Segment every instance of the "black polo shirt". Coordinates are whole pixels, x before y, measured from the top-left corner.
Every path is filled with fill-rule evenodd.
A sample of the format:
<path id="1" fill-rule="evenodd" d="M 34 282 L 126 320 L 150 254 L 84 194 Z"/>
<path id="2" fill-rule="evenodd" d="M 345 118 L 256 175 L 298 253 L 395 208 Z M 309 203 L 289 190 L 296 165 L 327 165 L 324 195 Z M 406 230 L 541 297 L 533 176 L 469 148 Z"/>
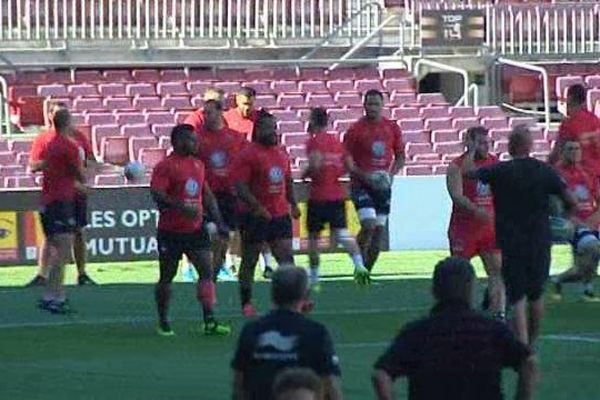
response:
<path id="1" fill-rule="evenodd" d="M 244 327 L 240 335 L 237 348 L 231 365 L 234 370 L 244 372 L 244 387 L 251 399 L 267 400 L 272 398 L 272 388 L 275 377 L 283 369 L 293 367 L 303 367 L 311 369 L 320 376 L 340 375 L 340 371 L 331 336 L 323 325 L 307 318 L 300 313 L 284 310 L 276 310 L 257 320 L 247 323 Z"/>
<path id="2" fill-rule="evenodd" d="M 375 364 L 375 368 L 386 371 L 392 378 L 407 376 L 409 381 L 409 399 L 414 400 L 458 399 L 463 400 L 494 400 L 503 398 L 501 386 L 501 370 L 505 367 L 518 368 L 530 354 L 528 347 L 517 340 L 505 324 L 481 316 L 461 302 L 434 306 L 430 317 L 406 325 L 395 339 L 391 346 Z"/>

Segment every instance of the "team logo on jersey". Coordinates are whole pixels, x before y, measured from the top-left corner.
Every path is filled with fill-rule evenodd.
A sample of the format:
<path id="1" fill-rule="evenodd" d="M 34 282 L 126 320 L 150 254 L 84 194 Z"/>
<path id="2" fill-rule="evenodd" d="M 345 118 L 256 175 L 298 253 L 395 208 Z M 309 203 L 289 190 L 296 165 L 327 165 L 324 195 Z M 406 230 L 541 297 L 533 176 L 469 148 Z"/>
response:
<path id="1" fill-rule="evenodd" d="M 186 194 L 190 197 L 194 197 L 198 196 L 200 188 L 200 186 L 198 182 L 194 179 L 190 178 L 186 181 L 185 186 L 185 190 Z"/>
<path id="2" fill-rule="evenodd" d="M 219 150 L 211 154 L 210 159 L 211 165 L 215 168 L 221 168 L 225 167 L 227 160 L 227 156 L 225 152 Z"/>
<path id="3" fill-rule="evenodd" d="M 279 167 L 275 166 L 270 169 L 269 174 L 269 178 L 271 182 L 271 183 L 276 184 L 281 183 L 283 180 L 284 175 L 283 170 Z"/>
<path id="4" fill-rule="evenodd" d="M 386 148 L 385 143 L 386 142 L 380 141 L 375 141 L 372 145 L 372 152 L 375 157 L 380 158 L 384 156 Z"/>
<path id="5" fill-rule="evenodd" d="M 283 352 L 289 352 L 295 348 L 297 343 L 298 337 L 294 335 L 292 336 L 283 336 L 280 332 L 276 331 L 268 331 L 261 334 L 258 339 L 258 347 L 272 347 L 277 350 Z"/>
<path id="6" fill-rule="evenodd" d="M 573 193 L 575 197 L 578 201 L 585 201 L 589 200 L 590 196 L 590 194 L 588 188 L 584 185 L 576 185 L 575 190 L 574 188 Z"/>
<path id="7" fill-rule="evenodd" d="M 478 196 L 481 197 L 490 196 L 491 192 L 490 190 L 490 186 L 487 184 L 482 183 L 481 181 L 477 181 L 476 191 Z"/>

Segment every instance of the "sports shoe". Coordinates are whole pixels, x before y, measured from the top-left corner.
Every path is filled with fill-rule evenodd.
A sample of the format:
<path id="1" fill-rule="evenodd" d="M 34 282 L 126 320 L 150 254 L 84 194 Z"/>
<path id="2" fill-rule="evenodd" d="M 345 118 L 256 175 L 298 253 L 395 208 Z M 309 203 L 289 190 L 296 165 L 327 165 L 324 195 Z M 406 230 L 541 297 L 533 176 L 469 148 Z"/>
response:
<path id="1" fill-rule="evenodd" d="M 272 268 L 269 266 L 265 266 L 263 273 L 263 278 L 267 280 L 269 280 L 271 279 L 274 272 L 273 268 Z"/>
<path id="2" fill-rule="evenodd" d="M 79 274 L 77 281 L 78 281 L 78 285 L 82 286 L 85 285 L 96 285 L 98 284 L 85 273 L 80 275 Z"/>
<path id="3" fill-rule="evenodd" d="M 550 296 L 553 301 L 562 301 L 562 284 L 558 282 L 552 282 L 552 292 Z"/>
<path id="4" fill-rule="evenodd" d="M 40 275 L 36 275 L 30 282 L 25 285 L 25 287 L 34 287 L 45 286 L 47 282 L 47 279 L 44 277 Z"/>
<path id="5" fill-rule="evenodd" d="M 257 316 L 257 312 L 253 305 L 250 303 L 246 303 L 248 304 L 243 305 L 242 310 L 243 316 L 249 318 L 255 317 Z"/>
<path id="6" fill-rule="evenodd" d="M 354 272 L 354 279 L 357 284 L 361 286 L 365 286 L 370 284 L 371 282 L 370 274 L 368 270 L 364 267 L 355 267 Z"/>
<path id="7" fill-rule="evenodd" d="M 159 326 L 157 328 L 157 334 L 160 336 L 166 337 L 175 336 L 175 333 L 170 326 L 171 325 L 167 322 L 159 322 Z"/>
<path id="8" fill-rule="evenodd" d="M 203 323 L 204 335 L 209 336 L 228 336 L 231 332 L 231 327 L 227 325 L 220 323 L 215 320 L 211 320 Z"/>
<path id="9" fill-rule="evenodd" d="M 582 302 L 593 303 L 599 303 L 600 301 L 600 297 L 599 297 L 592 292 L 588 291 L 586 291 L 581 295 L 580 299 Z"/>
<path id="10" fill-rule="evenodd" d="M 43 300 L 43 299 L 38 302 L 38 307 L 43 310 L 48 311 L 53 314 L 58 314 L 62 315 L 74 313 L 76 312 L 72 309 L 68 300 L 61 301 L 53 300 Z"/>

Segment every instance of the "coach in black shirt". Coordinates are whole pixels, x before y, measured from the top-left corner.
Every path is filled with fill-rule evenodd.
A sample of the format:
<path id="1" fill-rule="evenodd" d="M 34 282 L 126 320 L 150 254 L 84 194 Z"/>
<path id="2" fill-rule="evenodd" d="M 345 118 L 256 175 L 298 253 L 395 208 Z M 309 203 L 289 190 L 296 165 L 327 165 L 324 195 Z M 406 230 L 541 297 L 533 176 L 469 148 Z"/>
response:
<path id="1" fill-rule="evenodd" d="M 242 330 L 232 364 L 234 372 L 233 399 L 269 400 L 273 398 L 273 384 L 278 373 L 286 368 L 303 367 L 311 369 L 321 377 L 326 398 L 335 400 L 342 399 L 338 379 L 340 372 L 332 340 L 326 328 L 321 324 L 305 317 L 301 311 L 308 300 L 309 288 L 308 276 L 304 269 L 296 267 L 279 267 L 273 275 L 271 291 L 275 309 L 265 316 L 255 321 L 247 323 Z"/>
<path id="2" fill-rule="evenodd" d="M 409 400 L 497 400 L 503 398 L 501 387 L 501 369 L 507 367 L 512 367 L 520 373 L 516 399 L 521 400 L 531 399 L 537 368 L 536 359 L 527 346 L 519 341 L 503 323 L 483 317 L 472 310 L 475 276 L 473 267 L 467 260 L 451 257 L 440 262 L 436 265 L 433 277 L 433 294 L 437 302 L 428 318 L 408 324 L 403 328 L 390 347 L 376 362 L 373 380 L 376 393 L 380 400 L 393 400 L 393 380 L 400 376 L 407 376 L 409 381 Z"/>
<path id="3" fill-rule="evenodd" d="M 506 286 L 508 303 L 513 307 L 513 324 L 516 335 L 525 343 L 533 344 L 537 338 L 544 309 L 542 293 L 549 275 L 551 242 L 549 218 L 549 195 L 558 195 L 566 205 L 567 210 L 574 208 L 575 202 L 566 189 L 566 185 L 550 165 L 530 157 L 533 142 L 528 127 L 521 125 L 515 127 L 509 138 L 509 150 L 512 160 L 474 170 L 469 164 L 465 169 L 468 176 L 490 185 L 495 206 L 496 241 L 502 252 L 502 274 Z M 529 318 L 526 311 L 528 301 L 531 314 Z"/>

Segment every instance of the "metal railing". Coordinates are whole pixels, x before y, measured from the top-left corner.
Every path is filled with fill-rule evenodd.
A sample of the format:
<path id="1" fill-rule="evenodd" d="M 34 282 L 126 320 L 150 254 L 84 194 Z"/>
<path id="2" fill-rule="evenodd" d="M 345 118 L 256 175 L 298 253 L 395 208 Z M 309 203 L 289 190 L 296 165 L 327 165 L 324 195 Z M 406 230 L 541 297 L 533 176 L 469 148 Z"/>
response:
<path id="1" fill-rule="evenodd" d="M 324 38 L 349 19 L 355 10 L 360 9 L 368 0 L 1 0 L 0 5 L 0 41 L 32 41 L 125 39 L 132 40 L 220 38 L 225 39 L 258 39 L 273 40 L 289 38 Z M 345 36 L 363 37 L 367 35 L 378 25 L 379 11 L 374 9 L 359 16 L 354 23 L 344 27 Z"/>
<path id="2" fill-rule="evenodd" d="M 550 89 L 548 85 L 548 73 L 546 69 L 542 67 L 523 62 L 521 62 L 504 58 L 498 58 L 496 63 L 507 65 L 540 73 L 542 77 L 543 97 L 544 111 L 534 111 L 521 108 L 515 106 L 507 103 L 502 103 L 502 106 L 511 110 L 527 114 L 535 115 L 544 117 L 544 121 L 546 128 L 550 128 Z"/>
<path id="3" fill-rule="evenodd" d="M 600 2 L 579 2 L 543 4 L 486 4 L 474 1 L 469 3 L 449 2 L 421 1 L 411 3 L 411 17 L 408 21 L 411 26 L 410 48 L 419 47 L 420 17 L 423 10 L 456 9 L 484 9 L 486 14 L 486 46 L 491 53 L 506 56 L 541 57 L 548 56 L 600 54 Z"/>
<path id="4" fill-rule="evenodd" d="M 464 105 L 465 106 L 469 106 L 469 97 L 470 85 L 469 78 L 467 70 L 460 68 L 441 63 L 436 61 L 431 60 L 422 58 L 417 61 L 414 65 L 412 71 L 414 76 L 419 77 L 420 75 L 420 68 L 423 66 L 428 66 L 440 70 L 460 74 L 463 79 L 463 91 L 462 95 L 459 99 L 455 105 L 458 106 Z"/>
<path id="5" fill-rule="evenodd" d="M 0 137 L 5 134 L 10 136 L 12 132 L 11 126 L 10 113 L 8 99 L 8 88 L 7 81 L 0 75 Z"/>

